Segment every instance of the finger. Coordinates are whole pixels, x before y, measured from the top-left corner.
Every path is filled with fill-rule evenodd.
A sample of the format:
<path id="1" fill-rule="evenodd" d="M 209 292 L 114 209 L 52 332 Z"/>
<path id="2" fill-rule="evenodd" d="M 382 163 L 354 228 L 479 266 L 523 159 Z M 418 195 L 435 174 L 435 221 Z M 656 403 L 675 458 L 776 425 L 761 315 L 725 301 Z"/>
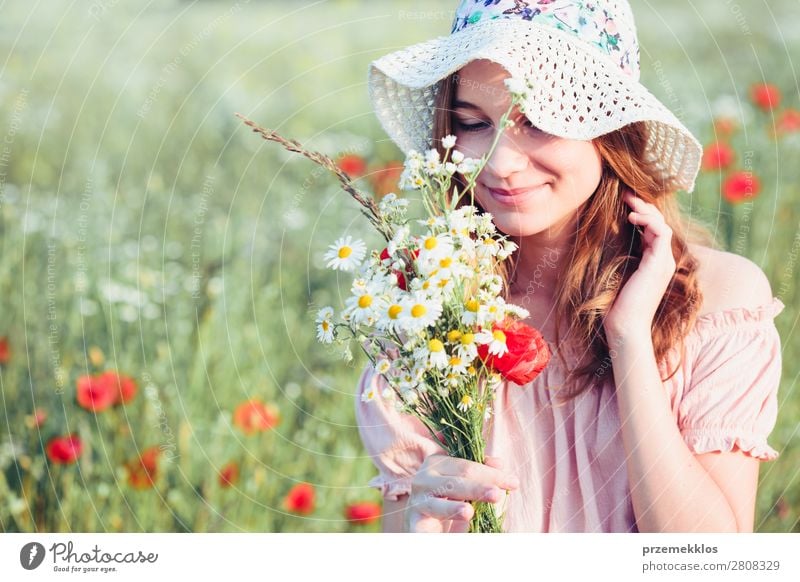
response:
<path id="1" fill-rule="evenodd" d="M 439 520 L 468 520 L 472 518 L 474 511 L 470 503 L 448 499 L 444 499 L 437 497 L 430 497 L 422 501 L 411 506 L 412 512 L 425 516 L 435 518 Z"/>
<path id="2" fill-rule="evenodd" d="M 451 533 L 467 533 L 469 530 L 470 520 L 452 520 L 444 524 L 449 529 L 445 530 Z"/>
<path id="3" fill-rule="evenodd" d="M 410 518 L 409 528 L 409 532 L 414 533 L 443 533 L 445 530 L 445 523 L 438 519 L 420 515 L 415 515 Z"/>
<path id="4" fill-rule="evenodd" d="M 491 481 L 480 481 L 475 479 L 458 476 L 420 476 L 412 485 L 412 491 L 415 496 L 422 499 L 431 498 L 444 498 L 462 501 L 477 501 L 496 502 L 502 499 L 504 495 L 502 488 Z"/>
<path id="5" fill-rule="evenodd" d="M 488 465 L 456 458 L 451 458 L 449 463 L 442 463 L 439 469 L 440 475 L 444 476 L 459 477 L 468 481 L 472 481 L 491 486 L 492 485 L 505 489 L 515 489 L 519 487 L 519 479 L 505 471 L 499 469 Z"/>

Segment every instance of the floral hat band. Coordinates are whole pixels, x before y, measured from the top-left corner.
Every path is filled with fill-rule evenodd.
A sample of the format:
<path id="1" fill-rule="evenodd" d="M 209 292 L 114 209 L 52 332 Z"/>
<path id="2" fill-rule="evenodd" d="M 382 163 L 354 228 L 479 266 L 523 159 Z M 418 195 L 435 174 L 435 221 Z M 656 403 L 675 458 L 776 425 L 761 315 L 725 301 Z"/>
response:
<path id="1" fill-rule="evenodd" d="M 565 0 L 462 0 L 456 11 L 451 30 L 453 34 L 482 21 L 500 19 L 519 19 L 554 28 L 574 35 L 587 44 L 602 52 L 614 61 L 623 72 L 638 80 L 639 76 L 639 48 L 634 21 L 627 3 Z"/>

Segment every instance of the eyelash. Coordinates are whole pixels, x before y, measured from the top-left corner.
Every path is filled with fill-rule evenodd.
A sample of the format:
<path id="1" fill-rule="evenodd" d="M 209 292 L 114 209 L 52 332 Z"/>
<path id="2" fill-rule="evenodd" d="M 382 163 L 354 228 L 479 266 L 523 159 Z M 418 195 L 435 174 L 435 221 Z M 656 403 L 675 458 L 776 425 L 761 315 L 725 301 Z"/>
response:
<path id="1" fill-rule="evenodd" d="M 474 124 L 466 124 L 460 121 L 455 121 L 458 128 L 468 132 L 475 132 L 485 128 L 489 126 L 489 124 L 485 122 L 481 122 Z M 535 130 L 539 130 L 526 118 L 524 118 L 524 125 L 530 129 Z"/>

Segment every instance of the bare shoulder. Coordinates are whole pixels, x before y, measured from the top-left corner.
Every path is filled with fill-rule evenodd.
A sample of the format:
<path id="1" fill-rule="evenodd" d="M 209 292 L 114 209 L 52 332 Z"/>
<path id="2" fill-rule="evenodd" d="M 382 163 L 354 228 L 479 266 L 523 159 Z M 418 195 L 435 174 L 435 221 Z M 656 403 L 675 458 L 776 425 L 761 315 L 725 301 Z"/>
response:
<path id="1" fill-rule="evenodd" d="M 737 308 L 745 308 L 752 309 L 770 303 L 773 297 L 771 286 L 768 279 L 760 267 L 750 260 L 737 254 L 689 243 L 689 249 L 699 262 L 698 279 L 704 298 L 698 315 L 700 316 L 715 312 Z"/>

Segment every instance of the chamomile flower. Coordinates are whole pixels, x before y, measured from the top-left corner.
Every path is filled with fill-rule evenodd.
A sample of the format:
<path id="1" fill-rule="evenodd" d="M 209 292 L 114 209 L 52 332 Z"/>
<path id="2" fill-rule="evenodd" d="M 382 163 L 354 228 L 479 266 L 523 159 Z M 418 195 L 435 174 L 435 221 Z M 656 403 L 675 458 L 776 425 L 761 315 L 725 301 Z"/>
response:
<path id="1" fill-rule="evenodd" d="M 391 362 L 385 358 L 380 358 L 375 364 L 375 368 L 376 372 L 383 375 L 387 374 L 391 370 L 392 366 Z"/>
<path id="2" fill-rule="evenodd" d="M 457 165 L 461 163 L 465 158 L 464 154 L 461 151 L 457 150 L 453 150 L 450 155 L 450 158 L 451 162 Z"/>
<path id="3" fill-rule="evenodd" d="M 488 353 L 500 357 L 509 351 L 507 346 L 505 333 L 501 330 L 496 330 L 492 331 L 485 329 L 482 330 L 475 336 L 478 343 L 484 345 L 488 345 Z"/>
<path id="4" fill-rule="evenodd" d="M 457 139 L 454 135 L 450 134 L 441 139 L 441 144 L 444 149 L 450 149 L 454 147 Z"/>
<path id="5" fill-rule="evenodd" d="M 474 404 L 473 399 L 468 395 L 464 395 L 457 405 L 458 409 L 465 412 L 471 408 Z"/>
<path id="6" fill-rule="evenodd" d="M 476 335 L 470 332 L 460 334 L 455 350 L 455 354 L 464 362 L 464 365 L 469 365 L 478 355 Z M 467 368 L 467 372 L 469 372 L 469 368 Z"/>
<path id="7" fill-rule="evenodd" d="M 453 242 L 449 234 L 436 234 L 429 232 L 425 236 L 418 238 L 417 243 L 420 250 L 417 260 L 423 267 L 437 262 L 441 259 L 453 253 Z"/>
<path id="8" fill-rule="evenodd" d="M 467 371 L 466 361 L 457 355 L 452 355 L 449 359 L 447 363 L 448 369 L 452 374 L 459 375 L 466 375 Z"/>
<path id="9" fill-rule="evenodd" d="M 332 307 L 326 306 L 319 310 L 316 321 L 317 325 L 317 340 L 322 343 L 331 343 L 334 338 L 334 327 L 331 321 L 335 312 Z"/>
<path id="10" fill-rule="evenodd" d="M 376 328 L 381 331 L 390 331 L 395 332 L 402 328 L 402 315 L 408 308 L 405 304 L 407 294 L 395 287 L 390 287 L 387 292 L 380 296 L 376 310 L 377 314 Z"/>
<path id="11" fill-rule="evenodd" d="M 424 351 L 427 356 L 427 362 L 430 367 L 440 369 L 447 367 L 448 363 L 448 356 L 442 341 L 434 338 L 429 341 Z"/>
<path id="12" fill-rule="evenodd" d="M 370 326 L 376 323 L 378 316 L 377 308 L 378 302 L 376 298 L 377 290 L 376 285 L 368 285 L 363 288 L 359 288 L 356 294 L 347 299 L 345 308 L 342 314 L 344 320 L 356 325 L 365 324 Z"/>
<path id="13" fill-rule="evenodd" d="M 506 313 L 514 316 L 519 319 L 524 320 L 530 316 L 530 312 L 524 308 L 520 306 L 509 303 L 504 304 L 504 309 Z"/>
<path id="14" fill-rule="evenodd" d="M 361 395 L 361 402 L 372 402 L 376 398 L 378 394 L 378 389 L 374 386 L 370 386 L 364 390 Z"/>
<path id="15" fill-rule="evenodd" d="M 402 308 L 399 314 L 399 321 L 400 328 L 409 333 L 417 333 L 430 326 L 434 325 L 439 316 L 441 315 L 443 308 L 441 301 L 436 298 L 428 297 L 417 291 L 401 303 Z"/>
<path id="16" fill-rule="evenodd" d="M 502 248 L 497 252 L 497 257 L 502 260 L 507 259 L 512 253 L 518 249 L 518 245 L 512 241 L 505 239 L 502 244 Z"/>
<path id="17" fill-rule="evenodd" d="M 528 85 L 524 80 L 512 77 L 510 77 L 504 80 L 505 85 L 512 97 L 515 97 L 519 99 L 524 99 L 528 92 Z"/>
<path id="18" fill-rule="evenodd" d="M 351 236 L 347 236 L 339 239 L 334 244 L 330 246 L 328 252 L 324 255 L 324 260 L 328 261 L 326 266 L 335 270 L 349 271 L 353 271 L 361 264 L 366 252 L 366 246 L 364 242 L 360 240 L 353 240 Z"/>
<path id="19" fill-rule="evenodd" d="M 478 322 L 478 314 L 481 307 L 481 304 L 477 298 L 469 298 L 464 305 L 464 310 L 461 314 L 461 321 L 466 326 L 472 326 Z"/>

